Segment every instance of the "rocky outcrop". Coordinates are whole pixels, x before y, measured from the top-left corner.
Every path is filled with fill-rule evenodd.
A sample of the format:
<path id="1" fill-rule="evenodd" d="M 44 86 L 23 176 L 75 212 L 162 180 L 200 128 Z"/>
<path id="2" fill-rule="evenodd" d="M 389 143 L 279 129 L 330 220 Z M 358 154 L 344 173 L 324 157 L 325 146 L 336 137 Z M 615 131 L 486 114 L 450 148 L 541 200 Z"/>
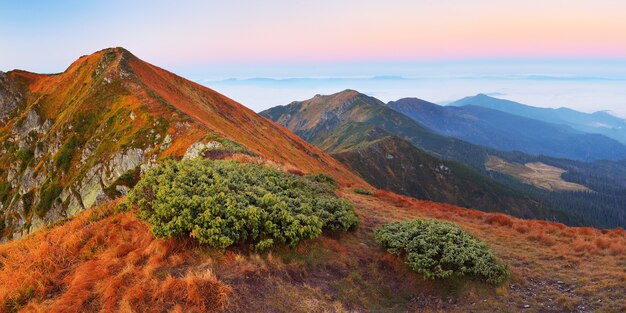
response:
<path id="1" fill-rule="evenodd" d="M 10 114 L 18 107 L 18 103 L 24 98 L 17 83 L 10 77 L 4 72 L 0 72 L 0 125 L 4 124 L 10 119 Z"/>
<path id="2" fill-rule="evenodd" d="M 205 152 L 208 151 L 222 148 L 223 146 L 222 144 L 216 141 L 210 141 L 212 142 L 205 143 L 201 142 L 197 142 L 189 146 L 185 153 L 183 157 L 184 160 L 190 159 L 194 159 L 200 156 Z"/>

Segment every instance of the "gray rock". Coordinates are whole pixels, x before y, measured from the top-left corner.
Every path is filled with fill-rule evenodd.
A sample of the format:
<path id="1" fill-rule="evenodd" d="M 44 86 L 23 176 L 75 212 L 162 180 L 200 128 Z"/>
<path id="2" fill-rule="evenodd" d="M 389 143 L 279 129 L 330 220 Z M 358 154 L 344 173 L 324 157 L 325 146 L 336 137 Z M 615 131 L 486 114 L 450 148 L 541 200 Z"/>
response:
<path id="1" fill-rule="evenodd" d="M 19 102 L 23 97 L 17 83 L 12 79 L 5 73 L 0 71 L 0 125 L 5 124 L 9 117 L 9 114 L 17 108 Z"/>
<path id="2" fill-rule="evenodd" d="M 197 142 L 189 146 L 185 153 L 183 157 L 183 160 L 194 159 L 202 155 L 203 152 L 212 150 L 222 148 L 222 144 L 216 141 L 212 141 L 207 143 Z"/>

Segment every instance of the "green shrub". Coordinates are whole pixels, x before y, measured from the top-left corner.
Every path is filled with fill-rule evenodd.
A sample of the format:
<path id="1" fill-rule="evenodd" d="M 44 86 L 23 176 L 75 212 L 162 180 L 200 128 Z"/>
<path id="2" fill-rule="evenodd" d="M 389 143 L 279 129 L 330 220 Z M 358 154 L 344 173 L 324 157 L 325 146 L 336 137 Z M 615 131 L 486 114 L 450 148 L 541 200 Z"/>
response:
<path id="1" fill-rule="evenodd" d="M 79 138 L 75 135 L 73 135 L 65 142 L 61 150 L 57 155 L 55 160 L 55 164 L 58 170 L 63 171 L 61 172 L 67 173 L 71 164 L 74 154 L 76 148 L 81 144 Z"/>
<path id="2" fill-rule="evenodd" d="M 355 189 L 354 188 L 354 192 L 358 194 L 367 195 L 373 195 L 374 193 L 373 191 L 365 189 L 359 188 Z"/>
<path id="3" fill-rule="evenodd" d="M 299 240 L 318 237 L 324 230 L 347 230 L 356 228 L 359 222 L 351 204 L 335 195 L 333 191 L 323 184 L 267 167 L 230 161 L 215 161 L 197 159 L 178 162 L 168 161 L 147 171 L 130 193 L 127 202 L 138 205 L 140 217 L 152 224 L 151 230 L 157 238 L 189 235 L 213 247 L 222 248 L 241 243 L 253 243 L 258 251 L 266 249 L 277 243 L 295 246 Z"/>
<path id="4" fill-rule="evenodd" d="M 375 229 L 375 240 L 390 252 L 405 256 L 405 261 L 410 268 L 428 278 L 446 278 L 464 276 L 468 276 L 496 284 L 502 282 L 508 275 L 506 267 L 497 258 L 485 243 L 474 237 L 453 223 L 424 219 L 418 219 L 407 221 L 390 223 Z"/>
<path id="5" fill-rule="evenodd" d="M 311 174 L 305 175 L 305 179 L 306 178 L 312 181 L 323 184 L 332 189 L 337 189 L 338 185 L 334 178 L 329 175 L 322 173 L 317 173 L 315 174 Z"/>

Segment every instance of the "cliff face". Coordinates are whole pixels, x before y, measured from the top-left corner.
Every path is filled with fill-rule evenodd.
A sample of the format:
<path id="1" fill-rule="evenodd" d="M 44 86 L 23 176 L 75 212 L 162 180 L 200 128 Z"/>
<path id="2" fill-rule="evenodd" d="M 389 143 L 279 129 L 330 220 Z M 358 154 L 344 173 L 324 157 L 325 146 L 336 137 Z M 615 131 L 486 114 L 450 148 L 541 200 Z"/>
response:
<path id="1" fill-rule="evenodd" d="M 277 125 L 218 93 L 142 61 L 121 47 L 103 50 L 77 60 L 63 74 L 43 75 L 19 71 L 0 73 L 0 224 L 0 238 L 15 238 L 97 204 L 124 194 L 132 187 L 142 171 L 162 158 L 201 154 L 205 150 L 242 148 L 247 153 L 307 172 L 325 172 L 348 179 L 358 179 L 333 159 Z"/>

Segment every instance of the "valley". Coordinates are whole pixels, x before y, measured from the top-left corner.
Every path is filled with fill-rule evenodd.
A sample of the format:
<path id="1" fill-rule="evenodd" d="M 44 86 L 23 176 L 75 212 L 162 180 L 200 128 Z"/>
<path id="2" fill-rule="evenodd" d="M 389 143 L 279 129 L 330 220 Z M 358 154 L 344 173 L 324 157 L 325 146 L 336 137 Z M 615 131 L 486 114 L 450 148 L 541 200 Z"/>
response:
<path id="1" fill-rule="evenodd" d="M 550 166 L 540 162 L 523 164 L 509 163 L 497 157 L 490 157 L 485 165 L 488 170 L 496 171 L 513 176 L 519 179 L 523 182 L 551 191 L 563 191 L 586 192 L 591 192 L 591 190 L 585 186 L 565 181 L 561 176 L 566 170 L 556 167 Z"/>

